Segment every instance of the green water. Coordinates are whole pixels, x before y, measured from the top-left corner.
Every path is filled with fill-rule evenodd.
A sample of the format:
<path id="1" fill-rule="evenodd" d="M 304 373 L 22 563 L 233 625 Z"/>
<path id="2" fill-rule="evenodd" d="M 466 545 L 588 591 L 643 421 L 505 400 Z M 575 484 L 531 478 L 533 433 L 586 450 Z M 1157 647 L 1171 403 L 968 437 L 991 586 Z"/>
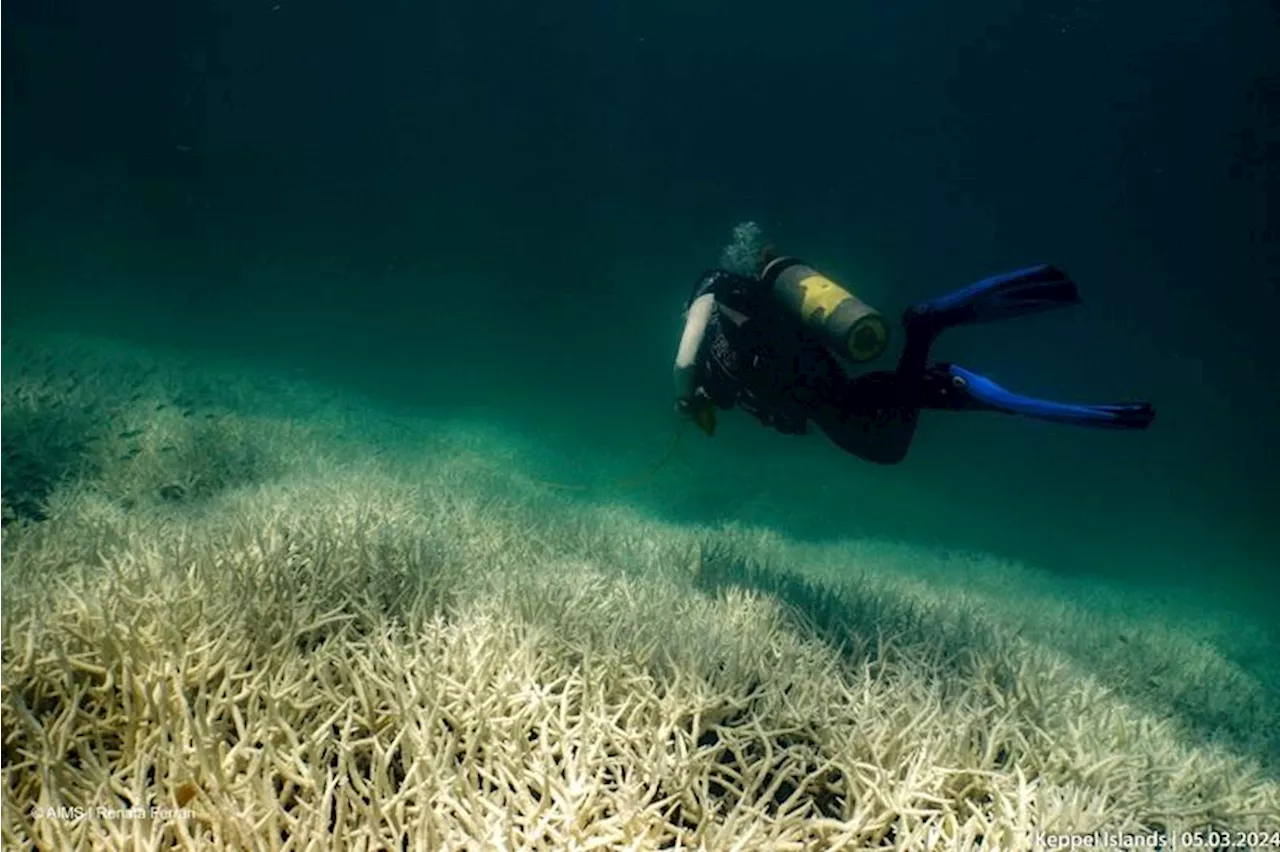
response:
<path id="1" fill-rule="evenodd" d="M 983 415 L 928 414 L 906 463 L 880 469 L 843 455 L 820 437 L 786 438 L 739 414 L 726 415 L 714 440 L 687 434 L 674 460 L 641 486 L 579 498 L 621 501 L 671 521 L 762 524 L 801 541 L 867 537 L 1021 560 L 1067 584 L 1105 581 L 1229 608 L 1269 626 L 1280 594 L 1277 475 L 1272 456 L 1280 409 L 1272 329 L 1280 302 L 1267 204 L 1276 189 L 1265 151 L 1274 123 L 1274 24 L 1263 10 L 1185 0 L 1158 13 L 1094 2 L 776 6 L 760 4 L 290 4 L 9 4 L 4 32 L 4 330 L 56 330 L 237 358 L 348 390 L 425 420 L 464 413 L 530 448 L 539 474 L 575 483 L 629 476 L 661 455 L 672 430 L 670 372 L 686 292 L 739 219 L 757 218 L 785 250 L 803 256 L 892 316 L 915 301 L 998 271 L 1042 260 L 1063 264 L 1080 283 L 1087 305 L 1074 312 L 954 333 L 937 352 L 1026 392 L 1081 401 L 1151 398 L 1160 416 L 1149 434 L 1095 433 Z M 1266 647 L 1238 662 L 1258 669 Z"/>

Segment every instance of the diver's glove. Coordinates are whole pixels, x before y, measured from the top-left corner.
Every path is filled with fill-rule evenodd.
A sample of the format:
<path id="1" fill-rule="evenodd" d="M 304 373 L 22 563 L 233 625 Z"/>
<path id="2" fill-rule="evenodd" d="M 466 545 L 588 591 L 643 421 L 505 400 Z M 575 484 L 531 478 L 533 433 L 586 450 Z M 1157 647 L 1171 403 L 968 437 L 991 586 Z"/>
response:
<path id="1" fill-rule="evenodd" d="M 677 398 L 675 405 L 676 413 L 692 421 L 708 436 L 714 435 L 716 424 L 715 406 L 703 388 L 697 388 L 692 396 Z"/>

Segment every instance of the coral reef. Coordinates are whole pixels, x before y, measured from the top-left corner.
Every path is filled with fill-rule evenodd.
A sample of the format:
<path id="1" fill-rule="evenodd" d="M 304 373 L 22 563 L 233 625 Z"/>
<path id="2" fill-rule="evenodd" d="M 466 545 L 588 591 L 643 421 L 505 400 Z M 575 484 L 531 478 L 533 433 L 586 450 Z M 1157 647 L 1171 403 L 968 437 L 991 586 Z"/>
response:
<path id="1" fill-rule="evenodd" d="M 972 595 L 952 595 L 844 546 L 791 543 L 770 530 L 666 525 L 617 504 L 593 504 L 544 493 L 472 429 L 392 421 L 295 388 L 285 395 L 243 377 L 192 389 L 192 369 L 132 383 L 82 375 L 73 393 L 35 358 L 6 356 L 5 437 L 46 474 L 34 485 L 24 470 L 5 489 L 13 520 L 4 527 L 2 799 L 4 848 L 375 849 L 1031 849 L 1048 834 L 1280 829 L 1280 787 L 1273 767 L 1229 731 L 1215 739 L 1186 719 L 1215 710 L 1200 699 L 1215 685 L 1250 704 L 1250 725 L 1275 724 L 1274 708 L 1208 646 L 1151 629 L 1142 654 L 1170 683 L 1198 684 L 1183 707 L 1162 713 L 1143 699 L 1146 671 L 1124 655 L 1095 670 Z M 1077 628 L 1076 647 L 1100 647 L 1114 635 L 1041 590 L 1028 592 L 1019 607 L 1049 626 Z M 97 427 L 87 404 L 117 408 L 144 432 Z M 91 363 L 135 375 L 137 362 L 95 351 Z M 37 442 L 21 423 L 61 423 Z M 375 455 L 367 447 L 396 438 L 402 450 Z M 367 444 L 342 442 L 358 426 Z"/>

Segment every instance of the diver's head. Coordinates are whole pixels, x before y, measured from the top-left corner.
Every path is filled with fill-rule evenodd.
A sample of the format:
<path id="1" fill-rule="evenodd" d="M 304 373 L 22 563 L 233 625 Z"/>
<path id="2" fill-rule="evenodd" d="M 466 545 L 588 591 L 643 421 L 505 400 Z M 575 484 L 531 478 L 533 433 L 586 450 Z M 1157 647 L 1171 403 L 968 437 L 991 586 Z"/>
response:
<path id="1" fill-rule="evenodd" d="M 725 270 L 737 275 L 752 277 L 756 275 L 761 265 L 762 258 L 773 251 L 759 225 L 753 221 L 745 221 L 734 226 L 731 241 L 721 251 L 719 265 Z"/>

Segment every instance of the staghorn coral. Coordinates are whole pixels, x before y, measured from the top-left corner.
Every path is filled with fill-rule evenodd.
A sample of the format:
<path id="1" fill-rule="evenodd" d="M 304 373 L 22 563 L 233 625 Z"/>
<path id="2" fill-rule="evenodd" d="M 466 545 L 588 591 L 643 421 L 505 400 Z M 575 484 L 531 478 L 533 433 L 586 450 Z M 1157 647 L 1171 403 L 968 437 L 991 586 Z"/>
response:
<path id="1" fill-rule="evenodd" d="M 1123 678 L 1084 671 L 1072 657 L 1009 626 L 1006 615 L 900 572 L 852 573 L 875 556 L 844 545 L 817 550 L 756 529 L 674 529 L 621 508 L 559 501 L 525 486 L 517 470 L 494 472 L 483 444 L 447 432 L 412 436 L 413 455 L 380 462 L 333 449 L 323 431 L 302 429 L 290 416 L 238 420 L 245 444 L 274 450 L 276 471 L 208 494 L 199 512 L 158 499 L 125 506 L 107 472 L 55 487 L 44 520 L 22 519 L 4 527 L 1 837 L 5 848 L 736 849 L 1031 849 L 1038 833 L 1269 827 L 1280 812 L 1280 788 L 1259 763 L 1132 699 Z M 1150 629 L 1147 647 L 1171 682 L 1240 685 L 1211 655 L 1193 655 Z M 1080 647 L 1093 624 L 1066 616 L 1053 599 L 1025 597 L 1021 607 L 1081 631 Z M 846 583 L 820 579 L 827 563 L 845 567 Z"/>

